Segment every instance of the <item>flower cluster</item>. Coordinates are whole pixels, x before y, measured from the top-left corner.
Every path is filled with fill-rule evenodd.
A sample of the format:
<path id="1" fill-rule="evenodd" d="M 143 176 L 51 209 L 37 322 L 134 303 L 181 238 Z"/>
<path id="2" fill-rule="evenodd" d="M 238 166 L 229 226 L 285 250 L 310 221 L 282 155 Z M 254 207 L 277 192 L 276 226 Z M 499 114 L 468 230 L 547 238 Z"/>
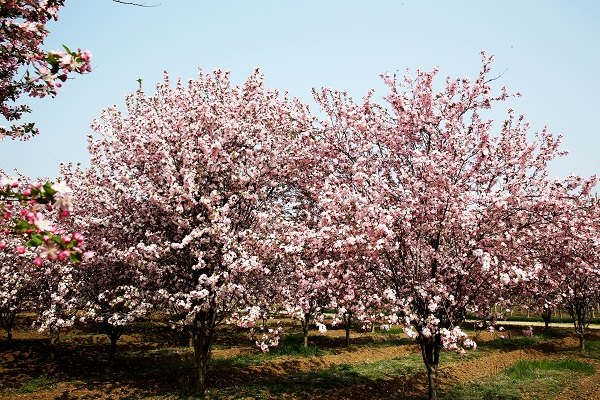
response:
<path id="1" fill-rule="evenodd" d="M 17 180 L 5 176 L 0 179 L 0 208 L 3 212 L 2 227 L 5 236 L 23 235 L 26 239 L 22 245 L 16 246 L 16 254 L 24 254 L 27 247 L 39 247 L 39 255 L 33 261 L 35 265 L 41 266 L 44 259 L 55 261 L 69 260 L 73 262 L 81 262 L 83 258 L 90 258 L 93 254 L 84 251 L 84 236 L 78 232 L 69 234 L 55 226 L 60 219 L 69 216 L 72 211 L 71 189 L 62 182 L 52 184 L 48 182 L 44 184 L 38 182 L 25 185 L 24 189 L 20 189 L 21 183 Z M 6 243 L 0 239 L 0 249 L 5 249 Z M 55 210 L 54 214 L 47 213 Z"/>

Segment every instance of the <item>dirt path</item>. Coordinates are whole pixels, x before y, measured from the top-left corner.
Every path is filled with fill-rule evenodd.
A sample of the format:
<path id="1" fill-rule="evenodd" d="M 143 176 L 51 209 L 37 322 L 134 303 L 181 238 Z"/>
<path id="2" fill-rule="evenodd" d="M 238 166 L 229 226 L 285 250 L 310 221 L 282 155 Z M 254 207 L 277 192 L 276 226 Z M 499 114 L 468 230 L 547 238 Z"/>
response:
<path id="1" fill-rule="evenodd" d="M 546 325 L 542 322 L 534 321 L 499 321 L 496 325 L 505 325 L 526 326 L 539 327 L 543 327 Z M 573 323 L 567 323 L 549 322 L 549 328 L 565 328 L 569 329 L 573 328 Z M 596 324 L 590 324 L 588 328 L 591 330 L 600 330 L 600 325 Z"/>

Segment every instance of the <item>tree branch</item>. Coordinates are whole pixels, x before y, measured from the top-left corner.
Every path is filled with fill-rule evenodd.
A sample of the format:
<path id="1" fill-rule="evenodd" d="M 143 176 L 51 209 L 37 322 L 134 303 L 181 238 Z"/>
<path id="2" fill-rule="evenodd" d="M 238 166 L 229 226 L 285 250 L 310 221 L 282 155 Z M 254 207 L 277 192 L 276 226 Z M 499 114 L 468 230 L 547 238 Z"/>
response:
<path id="1" fill-rule="evenodd" d="M 145 4 L 147 3 L 141 3 L 131 2 L 119 0 L 111 0 L 114 2 L 127 5 L 130 5 L 142 7 L 155 7 L 160 6 L 160 4 L 150 5 Z"/>

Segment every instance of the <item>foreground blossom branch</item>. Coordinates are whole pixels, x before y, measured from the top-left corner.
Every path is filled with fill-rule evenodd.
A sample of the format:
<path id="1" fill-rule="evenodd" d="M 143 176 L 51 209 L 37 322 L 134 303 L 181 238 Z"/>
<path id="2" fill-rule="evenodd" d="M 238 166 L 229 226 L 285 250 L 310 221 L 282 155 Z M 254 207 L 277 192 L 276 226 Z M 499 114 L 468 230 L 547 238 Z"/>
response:
<path id="1" fill-rule="evenodd" d="M 64 5 L 64 0 L 24 0 L 20 1 L 3 1 L 0 5 L 0 48 L 2 55 L 0 63 L 0 113 L 7 122 L 19 121 L 24 115 L 32 110 L 25 104 L 15 105 L 22 94 L 32 97 L 56 96 L 58 90 L 71 73 L 83 74 L 91 71 L 91 53 L 87 50 L 72 51 L 65 46 L 62 50 L 46 51 L 41 48 L 49 32 L 45 24 L 51 20 L 58 20 L 58 9 Z M 9 137 L 25 140 L 39 132 L 33 123 L 12 124 L 8 127 L 0 125 L 0 140 Z"/>
<path id="2" fill-rule="evenodd" d="M 84 236 L 77 232 L 69 234 L 55 226 L 56 218 L 63 218 L 68 216 L 72 213 L 71 189 L 63 183 L 35 183 L 26 185 L 25 189 L 20 190 L 20 181 L 3 176 L 0 180 L 0 208 L 3 220 L 2 227 L 5 236 L 20 236 L 24 238 L 22 245 L 16 246 L 14 250 L 19 254 L 25 253 L 26 247 L 39 248 L 39 256 L 33 260 L 34 264 L 41 265 L 44 258 L 53 261 L 67 260 L 78 263 L 85 258 L 91 257 L 91 253 L 83 253 Z M 0 249 L 6 249 L 6 243 L 0 239 Z M 55 211 L 55 217 L 48 218 L 49 211 Z"/>

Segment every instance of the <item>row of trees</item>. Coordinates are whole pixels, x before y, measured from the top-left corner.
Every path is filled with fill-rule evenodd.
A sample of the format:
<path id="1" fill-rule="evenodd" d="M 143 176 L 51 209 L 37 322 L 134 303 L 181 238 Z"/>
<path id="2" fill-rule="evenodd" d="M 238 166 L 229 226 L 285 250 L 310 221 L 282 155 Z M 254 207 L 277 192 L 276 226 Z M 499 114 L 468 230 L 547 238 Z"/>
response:
<path id="1" fill-rule="evenodd" d="M 44 276 L 59 276 L 53 300 L 61 304 L 52 311 L 55 321 L 72 321 L 76 317 L 104 323 L 113 346 L 128 322 L 151 311 L 167 311 L 174 327 L 191 332 L 198 369 L 198 391 L 203 394 L 207 362 L 216 326 L 226 322 L 251 328 L 278 309 L 302 321 L 306 334 L 312 321 L 323 328 L 323 312 L 327 307 L 337 310 L 336 322 L 350 327 L 352 320 L 404 325 L 406 333 L 419 341 L 429 376 L 430 398 L 436 398 L 437 368 L 441 349 L 463 350 L 475 345 L 460 328 L 468 314 L 493 320 L 492 305 L 537 298 L 539 311 L 562 304 L 577 321 L 582 347 L 586 314 L 597 299 L 598 202 L 589 195 L 596 181 L 573 176 L 549 180 L 547 163 L 559 155 L 560 140 L 543 131 L 530 142 L 527 123 L 511 111 L 498 132 L 492 133 L 492 122 L 481 120 L 480 112 L 509 97 L 504 89 L 493 97 L 488 78 L 491 58 L 483 55 L 483 69 L 475 81 L 447 79 L 444 90 L 434 91 L 435 72 L 417 72 L 415 77 L 383 76 L 390 89 L 385 105 L 374 102 L 371 92 L 358 104 L 344 93 L 326 89 L 314 95 L 325 117 L 315 118 L 305 104 L 265 88 L 258 70 L 241 86 L 232 86 L 228 73 L 216 71 L 187 82 L 164 80 L 150 96 L 140 89 L 127 98 L 125 114 L 114 107 L 104 110 L 92 127 L 98 135 L 89 139 L 91 168 L 64 167 L 61 182 L 72 188 L 75 208 L 71 219 L 60 222 L 68 232 L 82 232 L 95 256 L 90 262 L 69 265 L 46 262 L 37 269 L 61 265 Z M 261 332 L 257 339 L 262 348 L 277 343 L 278 329 Z M 6 262 L 23 265 L 23 258 L 9 255 Z M 69 319 L 56 313 L 71 312 Z"/>
<path id="2" fill-rule="evenodd" d="M 191 332 L 197 364 L 199 393 L 204 394 L 206 367 L 216 326 L 227 322 L 251 328 L 274 312 L 284 310 L 302 322 L 306 336 L 311 320 L 324 330 L 323 309 L 337 309 L 335 321 L 349 328 L 353 320 L 403 325 L 407 334 L 418 339 L 429 378 L 429 398 L 436 398 L 438 356 L 443 348 L 461 351 L 475 345 L 460 328 L 469 313 L 493 321 L 492 306 L 534 297 L 543 312 L 561 303 L 574 318 L 582 347 L 589 304 L 598 300 L 598 202 L 590 196 L 597 178 L 548 178 L 548 162 L 560 155 L 559 140 L 543 130 L 530 141 L 529 125 L 512 111 L 497 130 L 481 113 L 509 97 L 505 87 L 493 95 L 489 78 L 491 58 L 483 54 L 483 67 L 476 79 L 447 79 L 441 91 L 433 88 L 437 70 L 404 77 L 381 76 L 390 89 L 383 102 L 376 102 L 372 91 L 357 103 L 344 92 L 326 89 L 313 93 L 322 115 L 317 118 L 304 103 L 266 88 L 258 70 L 241 86 L 233 86 L 227 72 L 202 73 L 195 80 L 170 82 L 168 75 L 149 96 L 140 89 L 126 99 L 126 112 L 108 108 L 92 126 L 97 135 L 89 138 L 90 169 L 64 167 L 59 184 L 20 184 L 4 175 L 2 191 L 6 239 L 2 239 L 2 321 L 8 331 L 24 299 L 33 299 L 40 315 L 40 324 L 58 338 L 58 332 L 77 318 L 103 323 L 114 347 L 126 324 L 150 311 L 168 312 L 174 327 Z M 30 46 L 21 51 L 10 42 L 2 43 L 22 56 L 35 49 L 33 58 L 6 58 L 4 82 L 13 82 L 15 67 L 30 64 L 39 77 L 25 79 L 22 85 L 2 85 L 2 101 L 5 118 L 20 119 L 20 111 L 3 106 L 22 92 L 34 95 L 52 92 L 65 73 L 89 71 L 89 52 L 35 53 L 46 33 L 43 25 L 64 2 L 12 2 L 2 5 L 2 18 L 21 21 L 1 24 L 5 35 Z M 262 348 L 277 344 L 279 329 L 262 331 L 257 339 Z M 4 135 L 35 134 L 32 126 L 3 128 Z M 52 202 L 64 213 L 45 215 L 40 207 Z M 82 255 L 84 239 L 94 257 L 86 261 Z"/>

